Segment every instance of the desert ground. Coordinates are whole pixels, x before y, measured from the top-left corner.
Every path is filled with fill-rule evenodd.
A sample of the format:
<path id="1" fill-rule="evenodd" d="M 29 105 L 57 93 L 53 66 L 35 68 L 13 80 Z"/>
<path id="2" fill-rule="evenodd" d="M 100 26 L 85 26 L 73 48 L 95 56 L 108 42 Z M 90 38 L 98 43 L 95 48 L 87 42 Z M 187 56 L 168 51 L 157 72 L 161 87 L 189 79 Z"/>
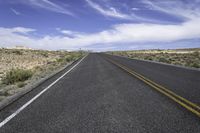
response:
<path id="1" fill-rule="evenodd" d="M 4 48 L 0 49 L 0 100 L 4 99 L 5 97 L 10 96 L 14 94 L 23 89 L 24 86 L 32 84 L 54 73 L 62 68 L 71 62 L 76 60 L 82 56 L 83 56 L 83 52 L 78 52 L 56 51 L 33 50 L 15 49 L 7 49 Z"/>
<path id="2" fill-rule="evenodd" d="M 147 50 L 139 50 L 121 51 L 114 51 L 106 52 L 113 55 L 118 55 L 127 57 L 135 59 L 149 60 L 152 61 L 160 62 L 164 63 L 171 64 L 188 67 L 193 68 L 200 68 L 200 48 L 192 48 L 188 49 L 175 49 L 163 50 L 159 49 Z"/>

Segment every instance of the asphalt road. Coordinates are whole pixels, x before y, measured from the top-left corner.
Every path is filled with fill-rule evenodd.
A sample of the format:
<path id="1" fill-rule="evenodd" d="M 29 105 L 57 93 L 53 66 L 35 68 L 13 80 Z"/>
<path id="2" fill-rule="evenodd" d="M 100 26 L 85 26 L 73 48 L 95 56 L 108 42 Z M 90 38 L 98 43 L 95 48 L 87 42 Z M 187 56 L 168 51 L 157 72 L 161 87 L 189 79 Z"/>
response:
<path id="1" fill-rule="evenodd" d="M 196 133 L 200 132 L 200 119 L 196 116 L 168 98 L 157 92 L 141 81 L 128 74 L 116 66 L 105 60 L 104 55 L 96 54 L 90 54 L 76 67 L 71 72 L 66 75 L 28 106 L 6 124 L 0 128 L 0 133 L 124 133 L 128 132 L 133 133 Z M 62 75 L 68 69 L 56 75 L 34 90 L 0 112 L 0 119 L 1 121 L 14 112 L 42 90 L 52 82 Z M 110 57 L 120 61 L 129 59 L 122 59 L 118 57 Z M 166 76 L 173 75 L 174 71 Z M 133 61 L 123 61 L 125 62 L 135 62 Z M 166 77 L 164 75 L 158 78 Z M 193 81 L 187 83 L 199 81 L 195 80 Z M 132 63 L 128 64 L 133 67 Z M 164 82 L 172 82 L 167 80 Z M 181 81 L 185 84 L 186 81 Z M 147 69 L 146 66 L 144 71 Z M 194 88 L 197 83 L 192 88 Z"/>
<path id="2" fill-rule="evenodd" d="M 170 65 L 166 65 L 158 63 L 150 62 L 139 60 L 131 59 L 118 56 L 106 55 L 102 55 L 105 56 L 114 60 L 125 66 L 127 66 L 132 69 L 150 79 L 171 90 L 177 94 L 199 105 L 200 105 L 200 71 L 196 70 L 188 69 L 180 67 L 175 67 Z"/>

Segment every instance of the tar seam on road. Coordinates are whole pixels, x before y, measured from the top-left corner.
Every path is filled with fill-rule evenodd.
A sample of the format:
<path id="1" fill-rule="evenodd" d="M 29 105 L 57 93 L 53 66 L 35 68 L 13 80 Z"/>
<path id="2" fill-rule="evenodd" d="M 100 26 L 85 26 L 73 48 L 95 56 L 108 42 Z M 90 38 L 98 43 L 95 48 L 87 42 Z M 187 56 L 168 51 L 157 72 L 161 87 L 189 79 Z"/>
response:
<path id="1" fill-rule="evenodd" d="M 72 70 L 80 63 L 82 62 L 84 58 L 86 58 L 87 55 L 84 57 L 76 64 L 61 76 L 52 83 L 39 93 L 30 100 L 27 102 L 22 106 L 18 109 L 12 114 L 5 119 L 0 123 L 0 128 L 2 127 L 12 119 L 23 110 L 34 101 L 39 97 L 50 88 L 55 84 L 67 74 Z"/>
<path id="2" fill-rule="evenodd" d="M 200 117 L 200 107 L 196 104 L 195 104 L 188 100 L 176 94 L 168 89 L 167 89 L 164 87 L 154 82 L 140 74 L 131 69 L 124 66 L 125 65 L 120 64 L 115 61 L 111 60 L 110 58 L 106 57 L 106 59 L 123 70 L 129 73 L 137 78 L 141 80 L 159 92 L 163 94 L 180 105 L 185 108 L 199 117 Z"/>

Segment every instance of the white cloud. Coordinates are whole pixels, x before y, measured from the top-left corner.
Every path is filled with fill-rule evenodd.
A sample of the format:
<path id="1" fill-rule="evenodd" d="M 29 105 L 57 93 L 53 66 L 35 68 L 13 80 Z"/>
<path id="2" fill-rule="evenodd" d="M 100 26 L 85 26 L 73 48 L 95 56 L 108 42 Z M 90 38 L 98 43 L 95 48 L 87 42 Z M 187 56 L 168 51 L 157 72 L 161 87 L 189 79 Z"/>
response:
<path id="1" fill-rule="evenodd" d="M 72 32 L 74 31 L 66 30 L 62 30 L 61 33 L 69 35 L 73 35 L 77 33 Z"/>
<path id="2" fill-rule="evenodd" d="M 135 7 L 131 8 L 131 10 L 136 11 L 141 10 L 138 8 Z"/>
<path id="3" fill-rule="evenodd" d="M 50 1 L 51 0 L 23 0 L 24 5 L 25 4 L 29 4 L 28 5 L 36 7 L 45 9 L 50 11 L 64 14 L 74 16 L 74 14 L 70 11 L 59 5 Z"/>
<path id="4" fill-rule="evenodd" d="M 16 27 L 12 29 L 12 32 L 16 32 L 25 34 L 36 31 L 35 29 L 29 28 L 20 27 Z"/>
<path id="5" fill-rule="evenodd" d="M 17 28 L 0 28 L 0 35 L 1 45 L 6 46 L 22 44 L 23 45 L 36 48 L 51 49 L 76 49 L 87 46 L 97 44 L 101 44 L 105 47 L 110 47 L 111 44 L 117 44 L 119 45 L 125 43 L 132 43 L 137 42 L 135 43 L 148 42 L 166 42 L 175 41 L 179 40 L 186 39 L 200 38 L 200 29 L 199 25 L 200 21 L 200 18 L 188 21 L 180 25 L 172 25 L 150 24 L 146 23 L 140 24 L 121 24 L 113 26 L 111 29 L 91 34 L 81 34 L 72 38 L 65 36 L 47 36 L 38 39 L 17 34 L 15 32 L 25 33 L 30 32 L 35 30 L 33 29 L 19 27 Z M 72 31 L 65 30 L 64 32 L 68 34 L 76 34 Z"/>
<path id="6" fill-rule="evenodd" d="M 16 10 L 12 8 L 9 9 L 16 15 L 21 15 L 21 13 Z"/>
<path id="7" fill-rule="evenodd" d="M 31 46 L 30 47 L 34 45 L 36 42 L 37 41 L 33 39 L 24 35 L 21 35 L 24 34 L 28 34 L 28 33 L 36 30 L 33 29 L 20 27 L 10 28 L 4 28 L 0 27 L 0 37 L 1 43 L 0 45 L 3 47 L 9 47 L 17 45 Z M 22 34 L 18 34 L 18 33 L 22 33 Z"/>
<path id="8" fill-rule="evenodd" d="M 1 33 L 0 31 L 1 34 L 6 33 L 6 34 L 9 33 L 18 33 L 27 34 L 31 32 L 36 31 L 35 29 L 30 28 L 18 27 L 10 28 L 6 28 L 0 27 L 0 29 Z"/>
<path id="9" fill-rule="evenodd" d="M 84 35 L 86 35 L 86 33 L 75 31 L 68 30 L 64 30 L 60 28 L 56 28 L 56 30 L 62 34 L 67 36 L 70 37 L 78 37 Z"/>
<path id="10" fill-rule="evenodd" d="M 81 34 L 82 33 L 74 31 L 66 30 L 61 30 L 60 32 L 66 35 L 75 36 L 77 36 Z"/>

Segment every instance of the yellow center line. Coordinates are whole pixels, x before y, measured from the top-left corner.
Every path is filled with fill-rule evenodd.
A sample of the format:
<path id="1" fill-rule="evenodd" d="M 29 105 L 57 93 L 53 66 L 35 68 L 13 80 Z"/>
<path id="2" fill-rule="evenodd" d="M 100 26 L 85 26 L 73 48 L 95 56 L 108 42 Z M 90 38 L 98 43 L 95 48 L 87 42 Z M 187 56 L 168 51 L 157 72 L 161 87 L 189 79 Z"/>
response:
<path id="1" fill-rule="evenodd" d="M 170 90 L 154 82 L 140 74 L 131 69 L 126 67 L 121 64 L 120 64 L 115 61 L 111 60 L 111 59 L 106 57 L 107 60 L 124 70 L 130 74 L 136 77 L 144 82 L 153 88 L 166 96 L 180 105 L 185 108 L 199 117 L 200 117 L 200 107 L 196 104 L 176 94 Z"/>

